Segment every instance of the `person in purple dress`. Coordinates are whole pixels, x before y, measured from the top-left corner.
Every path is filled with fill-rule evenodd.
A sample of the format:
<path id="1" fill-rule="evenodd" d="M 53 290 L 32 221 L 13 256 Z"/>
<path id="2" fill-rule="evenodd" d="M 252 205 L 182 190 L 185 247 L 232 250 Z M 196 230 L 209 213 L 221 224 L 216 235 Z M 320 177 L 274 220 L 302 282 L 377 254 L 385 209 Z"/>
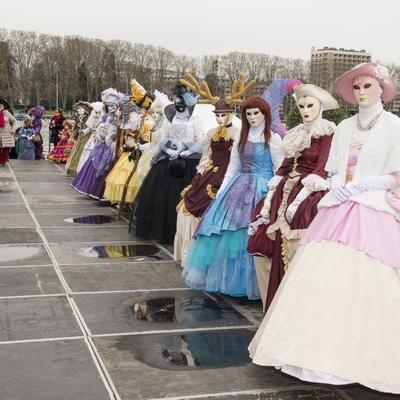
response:
<path id="1" fill-rule="evenodd" d="M 71 186 L 80 193 L 88 195 L 96 199 L 102 199 L 105 186 L 105 179 L 110 169 L 115 156 L 115 138 L 117 131 L 117 124 L 116 112 L 124 95 L 114 89 L 110 88 L 102 92 L 101 98 L 107 109 L 107 113 L 102 117 L 102 121 L 98 126 L 96 132 L 96 142 L 90 156 L 72 182 Z"/>
<path id="2" fill-rule="evenodd" d="M 41 134 L 42 124 L 42 119 L 44 115 L 45 109 L 43 106 L 36 106 L 28 111 L 28 115 L 33 118 L 32 126 L 35 133 L 33 140 L 35 148 L 35 160 L 39 160 L 43 159 L 43 138 Z"/>

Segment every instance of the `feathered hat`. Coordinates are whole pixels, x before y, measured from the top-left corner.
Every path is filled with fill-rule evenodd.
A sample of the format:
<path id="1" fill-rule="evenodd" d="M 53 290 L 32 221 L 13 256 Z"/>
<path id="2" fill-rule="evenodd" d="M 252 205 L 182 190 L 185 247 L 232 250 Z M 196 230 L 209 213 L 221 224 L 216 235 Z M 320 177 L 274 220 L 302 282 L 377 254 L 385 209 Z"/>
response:
<path id="1" fill-rule="evenodd" d="M 147 109 L 150 107 L 154 99 L 154 96 L 150 93 L 145 90 L 144 87 L 137 82 L 135 78 L 131 82 L 131 101 L 132 101 L 139 107 Z"/>
<path id="2" fill-rule="evenodd" d="M 114 88 L 110 88 L 105 90 L 101 93 L 101 99 L 104 104 L 108 105 L 112 104 L 119 105 L 123 94 L 119 92 L 115 89 Z"/>

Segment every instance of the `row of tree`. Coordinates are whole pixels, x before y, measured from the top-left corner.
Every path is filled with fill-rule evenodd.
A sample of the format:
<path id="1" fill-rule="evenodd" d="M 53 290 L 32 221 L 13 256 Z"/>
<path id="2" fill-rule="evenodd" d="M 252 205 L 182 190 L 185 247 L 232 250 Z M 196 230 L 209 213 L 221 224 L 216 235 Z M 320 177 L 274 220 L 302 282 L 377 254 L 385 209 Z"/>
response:
<path id="1" fill-rule="evenodd" d="M 260 84 L 256 90 L 260 91 L 262 87 L 277 77 L 291 76 L 303 80 L 307 80 L 308 72 L 307 62 L 301 59 L 290 59 L 265 54 L 232 52 L 228 54 L 198 57 L 189 57 L 185 55 L 176 55 L 166 48 L 117 40 L 106 41 L 75 36 L 62 37 L 31 32 L 0 29 L 0 94 L 7 96 L 17 106 L 29 106 L 41 104 L 48 108 L 54 108 L 57 104 L 64 108 L 70 108 L 75 101 L 82 99 L 91 101 L 99 99 L 100 92 L 108 87 L 114 87 L 120 91 L 128 93 L 131 79 L 135 78 L 149 90 L 160 89 L 168 94 L 176 79 L 183 76 L 186 72 L 190 72 L 202 79 L 206 78 L 215 94 L 221 95 L 226 88 L 225 82 L 232 82 L 240 71 L 244 71 L 249 79 L 256 79 Z"/>

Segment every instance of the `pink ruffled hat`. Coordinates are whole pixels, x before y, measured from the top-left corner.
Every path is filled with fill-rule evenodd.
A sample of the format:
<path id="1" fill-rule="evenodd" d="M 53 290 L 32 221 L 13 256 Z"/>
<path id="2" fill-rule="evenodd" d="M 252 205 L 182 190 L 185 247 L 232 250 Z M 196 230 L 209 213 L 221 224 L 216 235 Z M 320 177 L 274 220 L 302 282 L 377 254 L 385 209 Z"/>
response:
<path id="1" fill-rule="evenodd" d="M 353 104 L 357 104 L 356 100 L 353 94 L 353 81 L 356 77 L 363 76 L 368 76 L 378 80 L 383 90 L 381 97 L 382 101 L 386 103 L 393 99 L 396 94 L 396 87 L 388 71 L 387 67 L 372 62 L 359 64 L 336 79 L 336 90 L 346 102 Z"/>

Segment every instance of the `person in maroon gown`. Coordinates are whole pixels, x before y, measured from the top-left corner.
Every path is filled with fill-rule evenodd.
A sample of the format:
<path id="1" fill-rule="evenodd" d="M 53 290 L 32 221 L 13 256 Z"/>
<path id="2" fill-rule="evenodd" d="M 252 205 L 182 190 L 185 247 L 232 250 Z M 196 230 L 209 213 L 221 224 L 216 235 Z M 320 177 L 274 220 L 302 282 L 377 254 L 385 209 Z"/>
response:
<path id="1" fill-rule="evenodd" d="M 190 242 L 200 219 L 217 193 L 222 183 L 229 163 L 231 151 L 234 139 L 239 136 L 239 129 L 232 124 L 232 120 L 234 115 L 234 109 L 223 100 L 219 100 L 215 105 L 214 113 L 219 126 L 210 130 L 206 135 L 203 146 L 202 157 L 197 167 L 197 172 L 190 185 L 181 192 L 182 199 L 177 208 L 177 230 L 174 241 L 174 257 L 176 261 L 180 261 L 184 265 Z"/>
<path id="2" fill-rule="evenodd" d="M 269 191 L 267 196 L 259 202 L 254 211 L 249 229 L 248 251 L 254 255 L 258 282 L 264 308 L 268 309 L 290 261 L 294 255 L 299 241 L 317 213 L 317 206 L 320 200 L 325 194 L 328 187 L 326 179 L 327 174 L 324 168 L 328 157 L 335 124 L 322 118 L 322 111 L 338 108 L 338 103 L 328 92 L 312 84 L 302 84 L 294 88 L 297 106 L 301 114 L 303 122 L 288 132 L 283 141 L 283 147 L 285 159 L 273 178 L 269 181 Z"/>

